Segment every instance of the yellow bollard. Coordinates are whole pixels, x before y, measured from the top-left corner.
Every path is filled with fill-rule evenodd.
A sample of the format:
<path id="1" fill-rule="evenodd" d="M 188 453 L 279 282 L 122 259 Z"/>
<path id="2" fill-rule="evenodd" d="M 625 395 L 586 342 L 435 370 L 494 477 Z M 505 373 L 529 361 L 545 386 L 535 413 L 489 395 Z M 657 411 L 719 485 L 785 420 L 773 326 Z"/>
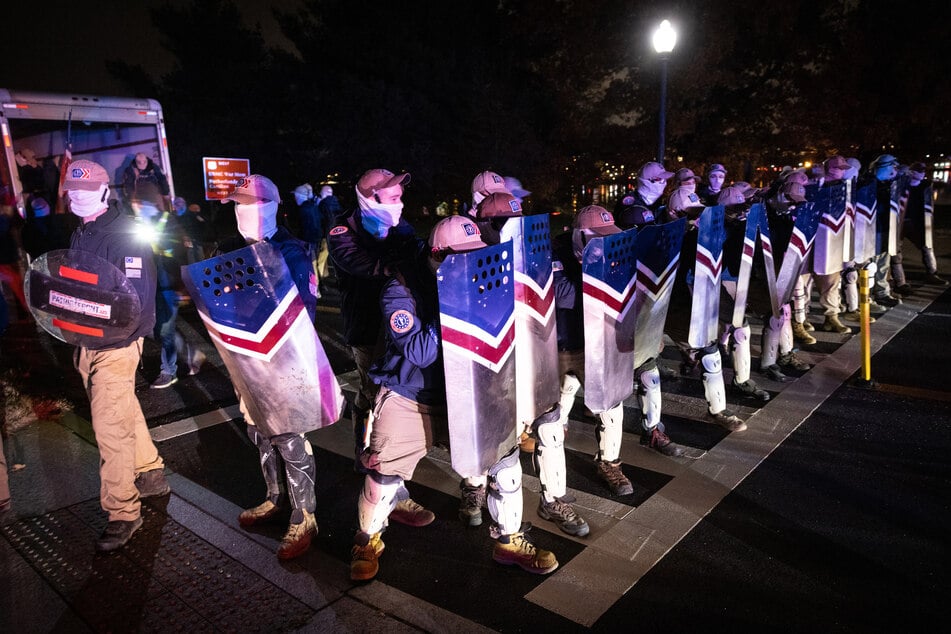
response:
<path id="1" fill-rule="evenodd" d="M 871 376 L 870 333 L 870 313 L 869 280 L 870 274 L 874 275 L 875 265 L 870 264 L 871 271 L 865 268 L 860 268 L 858 272 L 859 278 L 858 282 L 859 300 L 861 345 L 862 361 L 861 375 L 857 383 L 861 387 L 874 388 L 875 383 Z"/>

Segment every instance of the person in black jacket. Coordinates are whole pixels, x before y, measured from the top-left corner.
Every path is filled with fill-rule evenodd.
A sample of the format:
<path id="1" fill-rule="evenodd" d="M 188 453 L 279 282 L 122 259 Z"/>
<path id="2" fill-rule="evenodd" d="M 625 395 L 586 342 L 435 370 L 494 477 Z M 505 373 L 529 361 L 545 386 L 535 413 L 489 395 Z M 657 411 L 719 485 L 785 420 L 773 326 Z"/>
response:
<path id="1" fill-rule="evenodd" d="M 78 160 L 69 165 L 64 187 L 69 199 L 70 211 L 83 221 L 71 237 L 70 248 L 95 254 L 122 272 L 131 283 L 139 297 L 141 310 L 136 330 L 122 341 L 105 345 L 101 348 L 77 347 L 74 359 L 90 400 L 92 424 L 100 454 L 101 504 L 110 517 L 96 544 L 97 551 L 108 552 L 122 547 L 142 525 L 140 499 L 169 493 L 170 489 L 163 472 L 164 464 L 150 436 L 140 404 L 135 395 L 135 374 L 141 355 L 143 337 L 151 335 L 155 322 L 156 271 L 150 246 L 137 238 L 138 226 L 135 220 L 119 211 L 118 206 L 109 204 L 109 176 L 102 166 L 92 161 Z"/>
<path id="2" fill-rule="evenodd" d="M 158 166 L 142 152 L 136 154 L 133 160 L 125 170 L 123 186 L 125 195 L 136 215 L 141 215 L 139 210 L 143 206 L 153 207 L 158 211 L 167 211 L 171 207 L 168 198 L 170 194 L 170 188 L 166 177 Z"/>

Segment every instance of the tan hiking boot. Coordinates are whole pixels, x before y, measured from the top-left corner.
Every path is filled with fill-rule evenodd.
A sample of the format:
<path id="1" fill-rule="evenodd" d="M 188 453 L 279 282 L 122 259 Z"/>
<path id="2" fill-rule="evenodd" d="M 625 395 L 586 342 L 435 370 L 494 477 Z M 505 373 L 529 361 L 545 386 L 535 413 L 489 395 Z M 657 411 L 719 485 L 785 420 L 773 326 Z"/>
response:
<path id="1" fill-rule="evenodd" d="M 408 499 L 399 501 L 389 515 L 389 519 L 402 524 L 415 527 L 420 527 L 425 526 L 433 522 L 435 518 L 434 513 L 426 509 L 412 499 Z"/>
<path id="2" fill-rule="evenodd" d="M 278 558 L 284 560 L 293 559 L 303 554 L 309 549 L 312 539 L 317 533 L 317 527 L 314 515 L 302 509 L 295 509 L 291 517 L 291 523 L 277 551 Z"/>
<path id="3" fill-rule="evenodd" d="M 850 328 L 841 323 L 837 315 L 826 315 L 822 328 L 823 331 L 832 332 L 840 334 L 852 334 L 851 328 Z"/>
<path id="4" fill-rule="evenodd" d="M 795 340 L 806 345 L 816 344 L 817 340 L 807 332 L 803 324 L 798 322 L 793 321 L 792 326 L 793 336 Z"/>
<path id="5" fill-rule="evenodd" d="M 493 561 L 505 565 L 517 565 L 526 571 L 535 574 L 548 574 L 558 568 L 558 562 L 553 553 L 537 548 L 527 540 L 523 532 L 519 532 L 508 535 L 501 535 L 497 540 L 493 552 Z"/>
<path id="6" fill-rule="evenodd" d="M 356 534 L 352 550 L 351 569 L 351 579 L 355 581 L 367 581 L 373 579 L 377 574 L 379 570 L 378 560 L 385 546 L 381 539 L 381 532 L 370 535 L 361 531 Z"/>
<path id="7" fill-rule="evenodd" d="M 241 526 L 251 526 L 267 522 L 273 518 L 281 512 L 281 507 L 266 499 L 262 504 L 252 508 L 244 510 L 239 516 L 238 521 Z"/>

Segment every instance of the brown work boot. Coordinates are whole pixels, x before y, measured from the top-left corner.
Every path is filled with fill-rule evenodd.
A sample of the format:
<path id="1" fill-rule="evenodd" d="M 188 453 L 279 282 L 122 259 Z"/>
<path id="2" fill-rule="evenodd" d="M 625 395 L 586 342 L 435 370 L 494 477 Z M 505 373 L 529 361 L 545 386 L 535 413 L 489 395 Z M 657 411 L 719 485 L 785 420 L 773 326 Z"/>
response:
<path id="1" fill-rule="evenodd" d="M 535 439 L 529 434 L 523 431 L 520 435 L 518 444 L 521 451 L 527 453 L 531 454 L 535 452 L 536 443 Z"/>
<path id="2" fill-rule="evenodd" d="M 164 474 L 164 470 L 160 468 L 140 473 L 135 476 L 134 482 L 141 499 L 166 495 L 170 493 L 170 487 Z"/>
<path id="3" fill-rule="evenodd" d="M 472 527 L 481 525 L 483 521 L 482 510 L 487 504 L 487 496 L 486 487 L 482 485 L 475 487 L 468 485 L 464 478 L 460 483 L 461 495 L 459 513 L 459 517 L 467 526 Z"/>
<path id="4" fill-rule="evenodd" d="M 793 336 L 795 340 L 806 345 L 816 344 L 817 340 L 807 332 L 803 324 L 795 321 L 793 321 L 792 326 Z"/>
<path id="5" fill-rule="evenodd" d="M 277 551 L 278 559 L 287 560 L 295 558 L 303 554 L 309 549 L 313 537 L 318 531 L 314 515 L 302 509 L 295 509 L 291 516 L 291 523 Z"/>
<path id="6" fill-rule="evenodd" d="M 614 494 L 618 496 L 633 494 L 633 487 L 629 479 L 623 473 L 620 466 L 620 461 L 612 462 L 600 460 L 596 460 L 596 464 L 598 475 L 603 479 Z"/>
<path id="7" fill-rule="evenodd" d="M 381 539 L 381 531 L 371 535 L 361 531 L 355 536 L 351 562 L 351 579 L 355 581 L 367 581 L 373 579 L 377 574 L 379 570 L 378 560 L 385 546 Z"/>
<path id="8" fill-rule="evenodd" d="M 841 313 L 840 318 L 851 321 L 860 322 L 861 320 L 861 311 L 857 309 L 853 311 L 848 311 Z M 869 323 L 875 322 L 875 318 L 870 315 L 869 318 Z"/>
<path id="9" fill-rule="evenodd" d="M 266 499 L 262 504 L 252 508 L 244 510 L 239 516 L 238 521 L 241 526 L 251 526 L 264 523 L 272 519 L 281 512 L 281 507 Z"/>
<path id="10" fill-rule="evenodd" d="M 708 411 L 708 416 L 710 420 L 731 432 L 737 432 L 746 430 L 747 426 L 745 422 L 728 409 L 715 413 Z"/>
<path id="11" fill-rule="evenodd" d="M 524 532 L 520 532 L 507 535 L 501 535 L 497 540 L 493 552 L 493 561 L 505 565 L 517 565 L 527 572 L 538 574 L 547 574 L 553 572 L 559 565 L 554 554 L 548 551 L 537 548 L 526 539 Z"/>
<path id="12" fill-rule="evenodd" d="M 425 526 L 433 522 L 435 518 L 434 513 L 426 509 L 421 505 L 409 498 L 399 501 L 389 515 L 389 519 L 402 524 L 414 527 L 420 527 Z"/>
<path id="13" fill-rule="evenodd" d="M 822 325 L 822 330 L 828 332 L 832 332 L 840 334 L 852 334 L 851 328 L 850 328 L 841 323 L 837 315 L 826 315 L 824 322 Z"/>

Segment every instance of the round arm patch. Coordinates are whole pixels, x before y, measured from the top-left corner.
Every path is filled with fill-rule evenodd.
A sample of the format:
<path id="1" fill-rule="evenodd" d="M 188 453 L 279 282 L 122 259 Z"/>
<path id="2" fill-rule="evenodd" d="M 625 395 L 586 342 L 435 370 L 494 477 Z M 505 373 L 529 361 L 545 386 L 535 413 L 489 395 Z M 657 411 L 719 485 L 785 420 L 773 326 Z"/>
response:
<path id="1" fill-rule="evenodd" d="M 414 317 L 408 310 L 398 310 L 391 315 L 390 320 L 390 326 L 393 331 L 398 334 L 403 334 L 409 331 L 414 326 Z"/>

